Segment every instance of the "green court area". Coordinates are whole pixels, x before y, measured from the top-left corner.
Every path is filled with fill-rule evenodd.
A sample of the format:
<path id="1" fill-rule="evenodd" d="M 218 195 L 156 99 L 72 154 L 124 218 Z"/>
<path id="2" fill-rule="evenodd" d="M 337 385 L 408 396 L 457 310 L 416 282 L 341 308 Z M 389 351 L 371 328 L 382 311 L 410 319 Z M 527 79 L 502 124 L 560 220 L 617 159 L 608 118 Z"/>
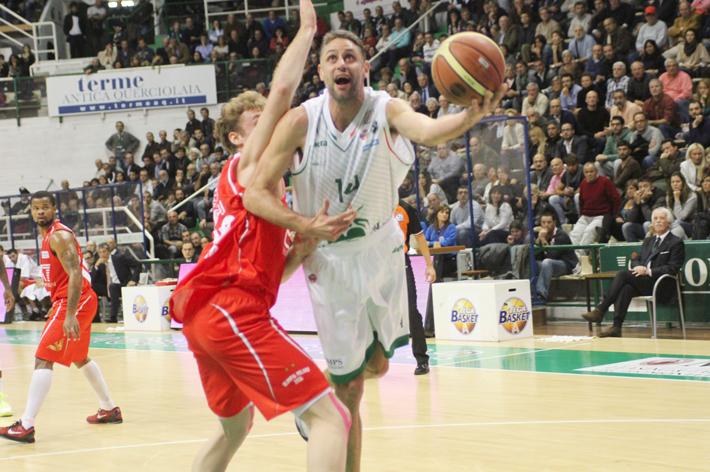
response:
<path id="1" fill-rule="evenodd" d="M 429 348 L 430 362 L 433 367 L 495 370 L 557 374 L 614 376 L 693 381 L 710 381 L 710 356 L 632 352 L 603 351 L 591 349 L 592 343 L 571 343 L 554 348 L 532 348 L 510 347 L 499 344 L 438 344 L 430 343 Z M 116 332 L 92 333 L 91 347 L 95 349 L 112 349 L 142 351 L 189 352 L 185 338 L 179 331 L 160 333 Z M 15 345 L 36 345 L 42 332 L 38 329 L 0 329 L 0 344 Z M 314 359 L 323 359 L 323 354 L 316 336 L 295 336 L 296 339 Z M 407 347 L 398 350 L 392 360 L 394 364 L 416 365 L 416 361 Z"/>

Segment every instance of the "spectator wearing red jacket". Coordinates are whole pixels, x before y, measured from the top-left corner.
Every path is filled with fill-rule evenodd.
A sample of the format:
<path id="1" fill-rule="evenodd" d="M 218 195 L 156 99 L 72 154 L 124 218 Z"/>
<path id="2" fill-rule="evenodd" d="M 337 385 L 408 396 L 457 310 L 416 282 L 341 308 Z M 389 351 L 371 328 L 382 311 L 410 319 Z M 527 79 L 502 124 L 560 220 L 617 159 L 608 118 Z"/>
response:
<path id="1" fill-rule="evenodd" d="M 579 188 L 579 200 L 580 216 L 569 235 L 573 244 L 590 244 L 598 241 L 602 228 L 604 217 L 608 215 L 613 217 L 618 213 L 620 206 L 620 196 L 612 181 L 607 177 L 599 175 L 594 163 L 590 162 L 584 165 L 583 169 L 584 177 Z"/>

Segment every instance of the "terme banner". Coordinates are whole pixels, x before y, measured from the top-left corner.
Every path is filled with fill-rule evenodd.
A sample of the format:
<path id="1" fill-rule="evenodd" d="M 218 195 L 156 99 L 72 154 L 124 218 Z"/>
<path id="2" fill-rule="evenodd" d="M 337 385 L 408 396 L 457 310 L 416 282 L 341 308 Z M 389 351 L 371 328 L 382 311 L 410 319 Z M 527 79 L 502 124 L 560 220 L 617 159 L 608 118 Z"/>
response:
<path id="1" fill-rule="evenodd" d="M 192 105 L 209 105 L 217 103 L 217 98 L 214 65 L 199 65 L 195 66 L 171 66 L 156 68 L 139 68 L 110 70 L 88 75 L 47 77 L 47 97 L 50 116 L 62 116 L 88 114 L 151 108 L 159 108 Z"/>

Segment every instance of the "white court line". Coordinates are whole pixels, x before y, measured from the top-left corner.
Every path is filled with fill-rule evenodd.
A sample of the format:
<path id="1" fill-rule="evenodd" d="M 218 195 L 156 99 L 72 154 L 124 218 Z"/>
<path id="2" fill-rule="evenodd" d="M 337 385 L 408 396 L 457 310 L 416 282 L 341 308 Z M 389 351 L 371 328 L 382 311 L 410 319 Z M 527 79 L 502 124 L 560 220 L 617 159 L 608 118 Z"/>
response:
<path id="1" fill-rule="evenodd" d="M 473 361 L 478 361 L 502 358 L 512 357 L 522 355 L 532 354 L 554 350 L 570 350 L 568 349 L 562 349 L 558 346 L 553 348 L 537 349 L 534 348 L 529 350 L 520 352 L 491 356 L 477 358 L 467 359 L 461 359 L 451 362 L 438 363 L 435 365 L 432 364 L 433 367 L 444 367 L 453 366 L 462 363 Z M 592 341 L 589 342 L 574 344 L 574 346 L 582 346 L 592 344 Z"/>
<path id="2" fill-rule="evenodd" d="M 495 421 L 458 423 L 422 424 L 398 425 L 364 428 L 363 431 L 389 431 L 393 430 L 480 427 L 513 426 L 540 426 L 578 424 L 580 425 L 589 424 L 671 424 L 694 423 L 710 423 L 710 418 L 632 418 L 626 419 L 613 418 L 609 419 L 586 419 Z M 0 462 L 21 459 L 30 459 L 106 451 L 121 450 L 139 448 L 167 446 L 201 443 L 207 439 L 189 439 L 184 440 L 156 442 L 69 450 L 43 453 L 12 456 L 0 458 Z M 278 437 L 297 436 L 298 432 L 290 432 L 286 433 L 275 433 L 252 435 L 246 439 L 266 439 Z"/>

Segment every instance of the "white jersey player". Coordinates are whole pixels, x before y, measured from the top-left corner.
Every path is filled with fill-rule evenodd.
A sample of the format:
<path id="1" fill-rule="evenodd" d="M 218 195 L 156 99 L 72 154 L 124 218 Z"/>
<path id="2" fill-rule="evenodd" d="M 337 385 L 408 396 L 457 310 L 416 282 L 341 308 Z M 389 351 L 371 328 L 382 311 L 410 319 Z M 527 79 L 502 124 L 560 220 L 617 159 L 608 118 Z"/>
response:
<path id="1" fill-rule="evenodd" d="M 351 411 L 353 420 L 348 447 L 347 471 L 359 471 L 362 429 L 359 413 L 365 378 L 384 376 L 395 348 L 408 343 L 408 311 L 402 233 L 392 216 L 398 202 L 397 191 L 414 159 L 410 140 L 430 146 L 459 137 L 493 109 L 503 90 L 462 112 L 435 120 L 415 112 L 406 102 L 363 87 L 368 69 L 361 40 L 347 31 L 333 31 L 324 36 L 320 57 L 319 73 L 327 88 L 327 92 L 290 111 L 278 124 L 261 161 L 253 185 L 245 192 L 244 203 L 249 211 L 275 224 L 301 233 L 309 218 L 330 207 L 337 213 L 351 206 L 358 213 L 354 223 L 344 235 L 334 242 L 324 242 L 304 262 L 313 308 L 326 361 L 337 395 Z M 270 190 L 280 184 L 281 176 L 290 169 L 293 175 L 295 212 L 283 206 Z"/>

